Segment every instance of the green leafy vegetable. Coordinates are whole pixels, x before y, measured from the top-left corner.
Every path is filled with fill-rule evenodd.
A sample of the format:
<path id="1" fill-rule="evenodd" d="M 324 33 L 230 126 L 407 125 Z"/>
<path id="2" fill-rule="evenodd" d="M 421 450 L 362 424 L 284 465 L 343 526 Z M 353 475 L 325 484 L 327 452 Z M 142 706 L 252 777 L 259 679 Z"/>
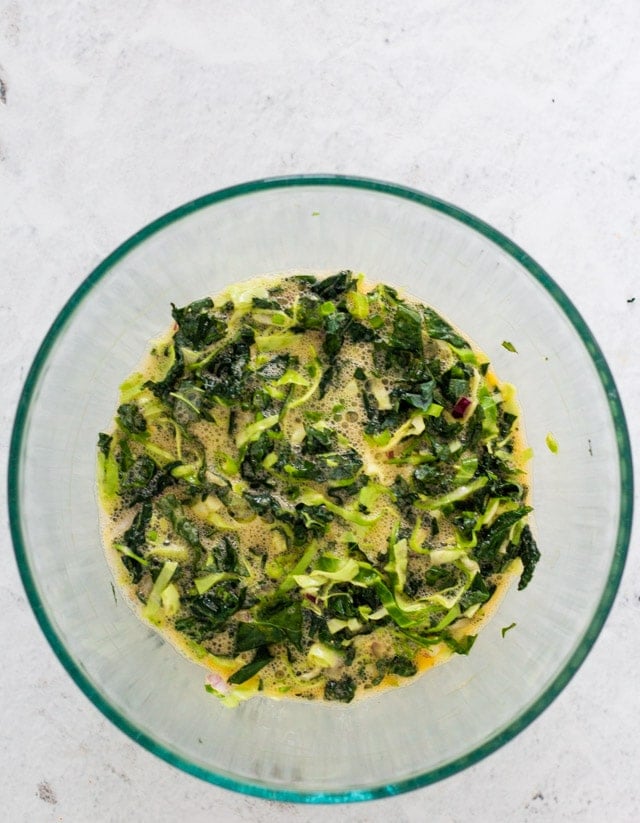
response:
<path id="1" fill-rule="evenodd" d="M 113 440 L 113 437 L 104 433 L 99 433 L 98 442 L 98 448 L 100 453 L 106 458 L 109 456 L 111 444 Z"/>
<path id="2" fill-rule="evenodd" d="M 226 323 L 213 312 L 213 301 L 209 298 L 196 301 L 181 309 L 172 304 L 172 315 L 179 328 L 176 338 L 179 345 L 186 347 L 195 351 L 199 351 L 223 338 L 226 330 Z"/>
<path id="3" fill-rule="evenodd" d="M 418 311 L 406 305 L 400 304 L 397 309 L 394 319 L 393 330 L 390 340 L 391 345 L 395 348 L 405 350 L 414 353 L 422 354 L 422 348 L 421 317 Z"/>
<path id="4" fill-rule="evenodd" d="M 242 608 L 246 595 L 246 588 L 239 585 L 237 581 L 230 581 L 226 580 L 214 586 L 204 594 L 192 597 L 187 600 L 184 607 L 185 611 L 175 622 L 176 628 L 199 641 L 205 640 L 213 636 L 226 625 L 229 619 Z"/>
<path id="5" fill-rule="evenodd" d="M 457 654 L 468 655 L 476 640 L 477 636 L 475 635 L 467 635 L 461 639 L 456 639 L 450 634 L 446 633 L 444 636 L 445 643 Z"/>
<path id="6" fill-rule="evenodd" d="M 302 614 L 300 601 L 290 601 L 283 605 L 279 604 L 274 607 L 267 605 L 252 623 L 239 622 L 236 637 L 236 653 L 287 640 L 296 648 L 302 649 Z"/>
<path id="7" fill-rule="evenodd" d="M 349 271 L 342 271 L 337 274 L 330 276 L 318 281 L 310 286 L 310 291 L 321 297 L 325 300 L 336 299 L 344 295 L 354 282 L 353 274 Z"/>
<path id="8" fill-rule="evenodd" d="M 118 409 L 118 421 L 123 428 L 130 433 L 137 434 L 144 432 L 147 427 L 146 420 L 135 403 L 122 404 Z"/>
<path id="9" fill-rule="evenodd" d="M 260 647 L 256 652 L 252 661 L 242 667 L 231 675 L 228 680 L 229 683 L 237 685 L 245 682 L 254 676 L 269 663 L 273 658 L 266 647 Z"/>
<path id="10" fill-rule="evenodd" d="M 511 624 L 501 629 L 501 636 L 504 638 L 507 633 L 508 632 L 512 629 L 516 627 L 517 623 L 513 622 Z"/>
<path id="11" fill-rule="evenodd" d="M 405 656 L 397 655 L 387 662 L 387 672 L 403 677 L 409 677 L 414 676 L 417 672 L 417 667 L 414 662 Z"/>
<path id="12" fill-rule="evenodd" d="M 546 436 L 545 441 L 547 447 L 553 454 L 557 454 L 559 450 L 558 442 L 557 441 L 553 434 L 549 432 Z"/>
<path id="13" fill-rule="evenodd" d="M 524 567 L 518 586 L 519 591 L 524 589 L 530 582 L 537 564 L 540 558 L 540 553 L 536 543 L 532 535 L 530 527 L 527 524 L 522 530 L 517 549 L 515 552 L 516 556 L 520 558 Z"/>
<path id="14" fill-rule="evenodd" d="M 337 701 L 348 703 L 352 701 L 355 695 L 356 689 L 356 684 L 353 678 L 346 675 L 337 680 L 331 679 L 326 681 L 324 691 L 324 696 L 326 700 Z"/>
<path id="15" fill-rule="evenodd" d="M 439 315 L 432 309 L 428 307 L 424 307 L 425 324 L 430 337 L 436 339 L 443 340 L 460 349 L 466 349 L 470 348 L 468 342 L 462 337 Z"/>
<path id="16" fill-rule="evenodd" d="M 158 511 L 168 519 L 176 533 L 180 537 L 194 550 L 197 558 L 199 558 L 204 550 L 200 540 L 198 529 L 195 523 L 186 516 L 182 506 L 178 499 L 173 495 L 167 495 L 157 500 L 157 505 Z"/>

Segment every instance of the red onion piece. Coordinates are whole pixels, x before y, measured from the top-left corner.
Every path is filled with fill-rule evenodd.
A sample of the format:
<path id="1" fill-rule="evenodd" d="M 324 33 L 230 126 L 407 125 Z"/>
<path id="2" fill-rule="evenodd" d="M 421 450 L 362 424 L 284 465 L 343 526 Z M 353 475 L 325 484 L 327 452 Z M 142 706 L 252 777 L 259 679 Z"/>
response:
<path id="1" fill-rule="evenodd" d="M 453 417 L 457 419 L 461 419 L 464 415 L 467 409 L 471 405 L 471 401 L 469 398 L 462 396 L 456 402 L 453 408 L 451 413 Z"/>
<path id="2" fill-rule="evenodd" d="M 209 672 L 205 679 L 206 683 L 222 695 L 226 695 L 230 693 L 232 689 L 224 678 L 219 674 L 215 672 Z"/>

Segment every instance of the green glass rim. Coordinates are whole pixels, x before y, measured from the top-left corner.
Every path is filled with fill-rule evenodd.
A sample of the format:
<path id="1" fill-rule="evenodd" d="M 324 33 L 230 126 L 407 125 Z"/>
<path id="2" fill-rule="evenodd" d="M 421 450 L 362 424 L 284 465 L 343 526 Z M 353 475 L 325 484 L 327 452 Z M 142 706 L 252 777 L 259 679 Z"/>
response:
<path id="1" fill-rule="evenodd" d="M 182 770 L 213 784 L 238 792 L 267 799 L 289 802 L 332 803 L 363 801 L 396 795 L 435 783 L 478 762 L 511 740 L 537 718 L 561 692 L 582 664 L 602 629 L 613 603 L 621 578 L 629 545 L 633 516 L 633 472 L 629 434 L 622 405 L 611 371 L 601 350 L 581 315 L 561 288 L 525 251 L 487 223 L 458 207 L 417 190 L 391 183 L 362 177 L 320 174 L 265 178 L 229 187 L 193 200 L 165 214 L 137 232 L 117 248 L 86 277 L 58 314 L 38 350 L 25 381 L 17 407 L 9 451 L 8 488 L 9 521 L 18 566 L 24 587 L 39 625 L 55 654 L 77 685 L 97 708 L 122 731 L 149 751 Z M 176 754 L 137 728 L 108 701 L 71 656 L 52 624 L 41 601 L 29 563 L 21 522 L 21 509 L 19 493 L 22 449 L 31 405 L 41 374 L 56 340 L 89 293 L 123 257 L 162 229 L 199 210 L 224 201 L 269 190 L 292 187 L 328 187 L 368 190 L 410 201 L 446 215 L 487 238 L 522 265 L 535 280 L 539 282 L 567 317 L 587 350 L 597 371 L 608 403 L 616 434 L 621 492 L 616 545 L 607 580 L 597 608 L 581 641 L 563 668 L 540 696 L 506 727 L 468 753 L 418 776 L 376 787 L 332 792 L 294 791 L 233 779 L 201 767 Z"/>

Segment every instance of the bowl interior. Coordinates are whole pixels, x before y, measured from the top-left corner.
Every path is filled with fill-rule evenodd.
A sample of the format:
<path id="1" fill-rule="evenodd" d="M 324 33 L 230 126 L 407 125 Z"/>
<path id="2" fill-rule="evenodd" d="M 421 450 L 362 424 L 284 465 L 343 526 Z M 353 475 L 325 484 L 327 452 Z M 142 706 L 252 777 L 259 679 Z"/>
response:
<path id="1" fill-rule="evenodd" d="M 407 789 L 448 775 L 488 753 L 530 722 L 554 697 L 582 661 L 606 617 L 623 567 L 631 516 L 631 466 L 624 418 L 607 366 L 583 322 L 558 288 L 527 256 L 485 225 L 452 207 L 417 193 L 366 181 L 315 178 L 264 182 L 206 197 L 161 219 L 122 246 L 89 277 L 64 309 L 41 348 L 24 390 L 14 433 L 10 482 L 11 518 L 20 568 L 34 609 L 57 654 L 89 697 L 127 733 L 174 764 L 221 785 L 270 797 L 299 800 L 360 799 Z M 230 712 L 203 691 L 204 670 L 184 659 L 135 617 L 113 586 L 100 542 L 95 491 L 95 447 L 97 432 L 107 427 L 114 414 L 119 383 L 138 365 L 150 339 L 169 326 L 171 301 L 179 305 L 223 289 L 229 283 L 267 272 L 340 270 L 347 267 L 403 288 L 447 316 L 488 354 L 499 376 L 517 386 L 529 443 L 533 448 L 533 503 L 541 560 L 528 590 L 510 593 L 468 657 L 458 657 L 406 687 L 347 706 L 254 699 Z M 544 446 L 548 431 L 559 441 L 556 455 Z M 505 339 L 515 344 L 517 355 L 500 346 Z M 513 623 L 518 625 L 503 638 L 500 629 Z"/>

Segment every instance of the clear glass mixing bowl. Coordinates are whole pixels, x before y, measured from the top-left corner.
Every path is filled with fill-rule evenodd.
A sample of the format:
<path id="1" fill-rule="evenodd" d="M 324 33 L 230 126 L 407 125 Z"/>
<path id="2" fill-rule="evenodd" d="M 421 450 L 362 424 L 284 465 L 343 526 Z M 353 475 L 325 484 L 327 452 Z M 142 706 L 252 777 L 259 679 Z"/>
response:
<path id="1" fill-rule="evenodd" d="M 10 519 L 19 567 L 32 607 L 48 640 L 74 680 L 104 714 L 136 741 L 183 770 L 230 789 L 290 801 L 339 801 L 365 799 L 402 792 L 448 776 L 489 754 L 529 724 L 559 693 L 588 653 L 609 611 L 622 571 L 632 519 L 632 472 L 628 434 L 614 381 L 597 344 L 564 293 L 530 257 L 494 229 L 459 209 L 421 193 L 393 185 L 358 178 L 306 176 L 259 181 L 205 196 L 164 216 L 124 243 L 85 280 L 60 313 L 37 354 L 20 401 L 11 446 L 9 488 Z M 170 301 L 181 305 L 257 274 L 292 270 L 363 270 L 370 279 L 395 283 L 450 318 L 489 355 L 499 376 L 518 387 L 528 440 L 534 451 L 533 504 L 542 559 L 528 589 L 510 592 L 468 657 L 458 656 L 410 685 L 348 706 L 256 698 L 229 711 L 203 690 L 204 670 L 183 658 L 135 616 L 115 590 L 101 546 L 95 489 L 96 434 L 113 419 L 119 383 L 139 362 L 149 340 L 167 327 Z M 546 433 L 552 432 L 560 447 L 556 455 L 545 448 Z M 500 346 L 505 339 L 516 345 L 517 355 Z M 502 638 L 500 628 L 518 624 Z"/>

